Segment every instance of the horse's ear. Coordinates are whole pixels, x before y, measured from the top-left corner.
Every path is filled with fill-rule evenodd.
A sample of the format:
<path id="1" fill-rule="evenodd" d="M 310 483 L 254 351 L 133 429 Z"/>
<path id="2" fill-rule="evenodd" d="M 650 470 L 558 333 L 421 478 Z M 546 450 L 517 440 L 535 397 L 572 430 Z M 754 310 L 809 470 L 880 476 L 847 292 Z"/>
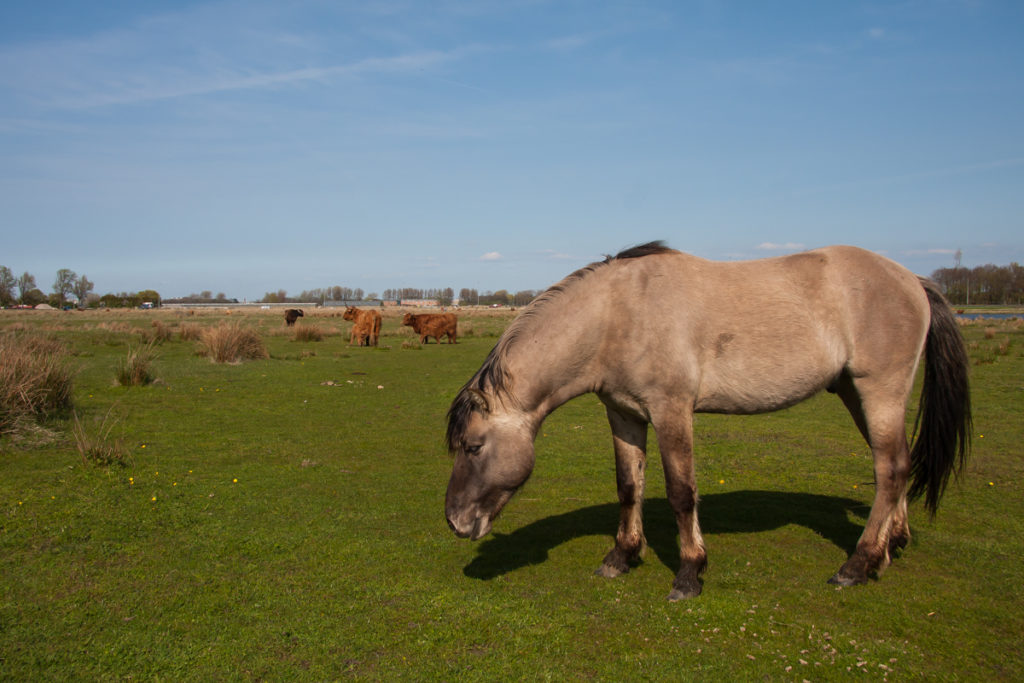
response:
<path id="1" fill-rule="evenodd" d="M 467 389 L 467 393 L 474 407 L 478 410 L 484 413 L 489 413 L 490 411 L 489 404 L 485 395 L 477 389 L 471 388 Z"/>

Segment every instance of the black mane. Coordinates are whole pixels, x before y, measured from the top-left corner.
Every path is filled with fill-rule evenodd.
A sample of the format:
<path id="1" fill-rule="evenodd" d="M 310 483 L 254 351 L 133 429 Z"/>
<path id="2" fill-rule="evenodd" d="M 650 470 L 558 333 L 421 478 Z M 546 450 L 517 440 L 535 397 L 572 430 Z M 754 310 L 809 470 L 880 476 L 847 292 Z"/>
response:
<path id="1" fill-rule="evenodd" d="M 466 423 L 473 411 L 479 409 L 470 394 L 469 389 L 484 391 L 489 389 L 494 396 L 502 400 L 512 400 L 509 390 L 509 377 L 504 361 L 510 347 L 515 342 L 525 325 L 550 301 L 559 297 L 568 286 L 614 261 L 639 258 L 674 251 L 659 240 L 625 249 L 614 256 L 608 256 L 602 261 L 592 263 L 572 273 L 534 299 L 505 332 L 491 351 L 478 371 L 460 390 L 449 409 L 446 439 L 449 451 L 453 452 L 462 445 Z"/>

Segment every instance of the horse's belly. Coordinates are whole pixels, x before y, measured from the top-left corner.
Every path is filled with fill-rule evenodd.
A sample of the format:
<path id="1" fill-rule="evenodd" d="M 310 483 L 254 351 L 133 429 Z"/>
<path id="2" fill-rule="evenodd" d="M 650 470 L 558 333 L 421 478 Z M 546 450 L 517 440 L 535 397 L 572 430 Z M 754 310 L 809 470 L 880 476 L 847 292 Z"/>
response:
<path id="1" fill-rule="evenodd" d="M 734 414 L 754 414 L 775 411 L 794 405 L 816 394 L 831 384 L 841 369 L 828 367 L 809 372 L 789 373 L 783 371 L 765 373 L 759 376 L 745 375 L 735 376 L 705 375 L 695 403 L 695 411 Z"/>

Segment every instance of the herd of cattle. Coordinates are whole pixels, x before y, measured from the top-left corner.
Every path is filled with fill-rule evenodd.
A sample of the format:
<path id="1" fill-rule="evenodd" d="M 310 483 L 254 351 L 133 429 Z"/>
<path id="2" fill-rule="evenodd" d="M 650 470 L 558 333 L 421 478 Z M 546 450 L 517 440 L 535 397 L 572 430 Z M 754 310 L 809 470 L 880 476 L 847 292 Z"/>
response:
<path id="1" fill-rule="evenodd" d="M 415 314 L 407 313 L 403 316 L 402 325 L 411 327 L 418 336 L 420 343 L 429 343 L 429 338 L 434 337 L 440 345 L 442 336 L 447 336 L 449 344 L 457 342 L 457 316 L 452 313 L 430 314 Z M 360 346 L 377 346 L 381 330 L 382 318 L 380 311 L 369 309 L 360 309 L 349 306 L 344 312 L 343 319 L 353 322 L 349 343 Z M 304 316 L 302 309 L 286 309 L 285 314 L 286 326 L 293 326 L 297 319 Z"/>

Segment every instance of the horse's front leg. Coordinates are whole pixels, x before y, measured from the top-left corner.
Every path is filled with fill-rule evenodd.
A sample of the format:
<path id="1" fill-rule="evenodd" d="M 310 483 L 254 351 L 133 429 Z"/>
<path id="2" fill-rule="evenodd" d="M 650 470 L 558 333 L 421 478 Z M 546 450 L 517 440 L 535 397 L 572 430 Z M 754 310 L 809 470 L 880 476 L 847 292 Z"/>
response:
<path id="1" fill-rule="evenodd" d="M 646 540 L 643 532 L 642 511 L 645 483 L 647 423 L 641 419 L 625 414 L 608 405 L 607 412 L 613 435 L 616 464 L 616 478 L 620 510 L 620 517 L 615 546 L 605 557 L 601 566 L 596 573 L 606 577 L 614 577 L 626 572 L 636 563 L 646 546 Z"/>
<path id="2" fill-rule="evenodd" d="M 653 421 L 663 462 L 668 500 L 675 514 L 680 537 L 680 566 L 668 599 L 672 601 L 699 596 L 703 587 L 700 578 L 707 564 L 707 555 L 697 516 L 697 491 L 693 458 L 692 408 L 688 406 L 675 406 L 675 411 Z"/>

